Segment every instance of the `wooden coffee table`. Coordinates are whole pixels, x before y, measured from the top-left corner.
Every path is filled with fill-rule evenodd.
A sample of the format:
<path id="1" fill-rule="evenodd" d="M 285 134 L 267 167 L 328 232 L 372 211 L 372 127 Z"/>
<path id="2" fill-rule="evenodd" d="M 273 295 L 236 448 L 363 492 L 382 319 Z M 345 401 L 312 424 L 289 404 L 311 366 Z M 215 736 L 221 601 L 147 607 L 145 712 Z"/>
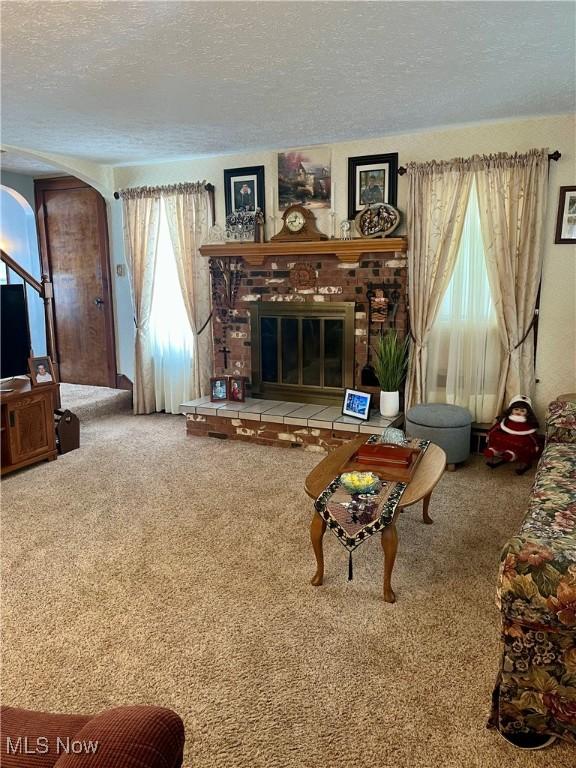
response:
<path id="1" fill-rule="evenodd" d="M 427 524 L 434 523 L 428 513 L 430 498 L 435 487 L 442 476 L 446 465 L 446 455 L 440 447 L 431 443 L 416 469 L 414 476 L 407 486 L 391 523 L 382 530 L 381 541 L 384 554 L 384 576 L 383 583 L 384 601 L 394 603 L 396 599 L 391 586 L 391 577 L 398 546 L 398 537 L 395 522 L 400 509 L 410 506 L 423 499 L 423 522 Z M 367 433 L 339 447 L 327 455 L 308 476 L 305 483 L 306 492 L 314 501 L 326 487 L 339 473 L 342 467 L 346 462 L 368 438 Z M 316 572 L 310 583 L 315 586 L 322 586 L 324 574 L 323 538 L 327 525 L 319 513 L 315 511 L 310 527 L 310 535 L 317 565 Z"/>

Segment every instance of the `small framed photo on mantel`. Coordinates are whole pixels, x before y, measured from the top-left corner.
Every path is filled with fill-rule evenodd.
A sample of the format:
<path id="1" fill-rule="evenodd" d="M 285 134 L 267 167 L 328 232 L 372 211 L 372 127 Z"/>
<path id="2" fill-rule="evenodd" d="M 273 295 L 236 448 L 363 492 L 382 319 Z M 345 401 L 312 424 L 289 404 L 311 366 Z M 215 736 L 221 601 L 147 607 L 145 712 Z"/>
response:
<path id="1" fill-rule="evenodd" d="M 38 386 L 56 383 L 57 381 L 52 361 L 49 356 L 42 356 L 29 358 L 28 365 L 32 386 Z"/>
<path id="2" fill-rule="evenodd" d="M 562 186 L 560 191 L 557 218 L 557 222 L 555 244 L 576 244 L 576 186 Z"/>
<path id="3" fill-rule="evenodd" d="M 378 203 L 386 203 L 395 207 L 397 202 L 398 153 L 352 157 L 348 158 L 348 219 L 354 219 L 359 212 L 367 206 Z"/>

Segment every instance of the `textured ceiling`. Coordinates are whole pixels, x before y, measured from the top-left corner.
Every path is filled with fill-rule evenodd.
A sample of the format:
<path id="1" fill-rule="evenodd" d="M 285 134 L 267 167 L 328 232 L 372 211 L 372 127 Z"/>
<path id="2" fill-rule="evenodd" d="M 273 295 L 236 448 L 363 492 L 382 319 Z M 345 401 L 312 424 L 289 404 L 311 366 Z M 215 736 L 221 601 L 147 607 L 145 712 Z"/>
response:
<path id="1" fill-rule="evenodd" d="M 2 171 L 6 171 L 30 176 L 49 175 L 54 176 L 61 175 L 62 172 L 54 166 L 37 159 L 11 150 L 7 152 L 3 152 L 0 156 L 0 163 Z"/>
<path id="2" fill-rule="evenodd" d="M 8 144 L 81 157 L 102 163 L 114 164 L 340 141 L 476 121 L 567 112 L 575 110 L 575 4 L 568 2 L 357 2 L 6 2 L 2 8 L 2 139 Z"/>

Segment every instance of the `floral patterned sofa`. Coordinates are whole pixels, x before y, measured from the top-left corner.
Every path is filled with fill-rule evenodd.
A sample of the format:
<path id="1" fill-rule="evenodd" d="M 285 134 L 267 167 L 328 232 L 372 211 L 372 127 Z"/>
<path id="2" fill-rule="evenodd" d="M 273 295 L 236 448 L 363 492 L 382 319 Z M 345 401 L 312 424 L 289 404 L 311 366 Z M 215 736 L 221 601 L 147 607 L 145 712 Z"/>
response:
<path id="1" fill-rule="evenodd" d="M 518 534 L 509 541 L 502 552 L 498 589 L 498 604 L 502 613 L 502 650 L 501 665 L 493 695 L 493 702 L 489 725 L 510 736 L 535 733 L 555 735 L 576 744 L 576 402 L 555 401 L 549 407 L 546 423 L 546 445 L 538 467 L 528 510 Z"/>

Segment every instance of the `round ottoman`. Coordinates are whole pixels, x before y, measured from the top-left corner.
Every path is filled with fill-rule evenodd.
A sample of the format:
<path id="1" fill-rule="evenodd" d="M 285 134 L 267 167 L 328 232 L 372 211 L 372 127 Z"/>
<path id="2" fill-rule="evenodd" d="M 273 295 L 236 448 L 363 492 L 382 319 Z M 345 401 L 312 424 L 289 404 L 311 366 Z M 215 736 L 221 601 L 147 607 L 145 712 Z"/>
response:
<path id="1" fill-rule="evenodd" d="M 462 407 L 446 404 L 434 404 L 419 404 L 409 409 L 406 415 L 406 432 L 409 436 L 427 439 L 441 447 L 446 452 L 448 468 L 453 470 L 455 464 L 466 461 L 470 453 L 470 442 L 472 418 L 470 412 Z"/>

